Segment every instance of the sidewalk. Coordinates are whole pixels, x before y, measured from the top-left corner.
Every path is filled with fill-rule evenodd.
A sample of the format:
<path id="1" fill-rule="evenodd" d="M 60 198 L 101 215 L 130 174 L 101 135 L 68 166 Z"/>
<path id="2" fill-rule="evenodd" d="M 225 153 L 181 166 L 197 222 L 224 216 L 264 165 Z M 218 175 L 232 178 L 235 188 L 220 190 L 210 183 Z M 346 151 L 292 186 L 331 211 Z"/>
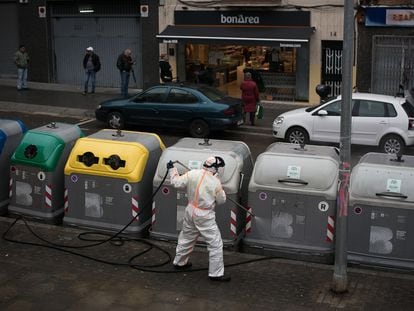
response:
<path id="1" fill-rule="evenodd" d="M 0 110 L 7 111 L 26 111 L 32 113 L 40 113 L 90 118 L 94 118 L 94 112 L 99 103 L 105 100 L 111 99 L 119 97 L 119 88 L 96 88 L 96 94 L 87 94 L 86 96 L 82 94 L 83 89 L 79 86 L 46 83 L 28 82 L 29 90 L 18 92 L 15 88 L 15 80 L 9 79 L 0 79 L 0 90 L 2 94 L 0 97 Z M 240 129 L 247 129 L 265 133 L 271 133 L 271 127 L 274 117 L 278 114 L 276 110 L 286 110 L 308 105 L 305 103 L 268 101 L 262 101 L 265 111 L 265 120 L 258 120 L 257 126 L 253 127 L 244 124 Z M 131 94 L 141 91 L 138 89 L 130 89 Z M 51 101 L 55 104 L 50 105 Z"/>
<path id="2" fill-rule="evenodd" d="M 414 303 L 414 275 L 353 268 L 348 269 L 348 292 L 343 294 L 334 294 L 330 290 L 333 273 L 333 266 L 282 259 L 263 260 L 225 268 L 233 279 L 228 283 L 220 283 L 212 282 L 207 278 L 207 270 L 175 273 L 166 255 L 155 248 L 134 260 L 134 264 L 144 266 L 157 264 L 167 261 L 166 265 L 148 269 L 160 272 L 146 272 L 125 266 L 118 266 L 106 264 L 48 248 L 17 244 L 1 240 L 0 245 L 0 293 L 0 310 L 188 310 L 351 310 L 412 310 Z M 101 246 L 82 250 L 66 249 L 74 252 L 112 262 L 126 263 L 131 256 L 147 249 L 148 244 L 138 243 L 126 243 L 121 247 L 106 243 Z M 33 232 L 54 243 L 69 245 L 82 245 L 92 243 L 79 241 L 76 236 L 84 230 L 29 222 Z M 20 241 L 45 244 L 34 237 L 20 221 L 9 233 L 7 237 Z M 254 255 L 226 251 L 224 259 L 226 265 L 264 258 Z M 208 263 L 208 257 L 204 248 L 196 248 L 191 258 L 193 269 L 206 268 Z M 173 257 L 175 244 L 146 239 L 145 242 L 151 243 L 167 251 Z M 0 229 L 3 234 L 13 219 L 0 216 Z"/>

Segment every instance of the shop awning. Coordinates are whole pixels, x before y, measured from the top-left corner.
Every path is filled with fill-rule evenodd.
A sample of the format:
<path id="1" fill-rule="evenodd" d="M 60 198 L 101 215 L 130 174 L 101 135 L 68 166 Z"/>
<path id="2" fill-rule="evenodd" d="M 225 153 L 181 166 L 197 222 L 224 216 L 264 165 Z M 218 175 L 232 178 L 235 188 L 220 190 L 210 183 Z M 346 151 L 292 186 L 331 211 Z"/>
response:
<path id="1" fill-rule="evenodd" d="M 313 32 L 312 27 L 279 27 L 275 26 L 263 27 L 264 26 L 256 27 L 252 26 L 248 27 L 242 26 L 197 26 L 177 25 L 173 26 L 169 25 L 165 30 L 156 36 L 156 37 L 164 42 L 171 43 L 175 43 L 181 41 L 214 41 L 229 44 L 227 43 L 249 44 L 253 45 L 255 44 L 270 45 L 274 43 L 300 44 L 309 42 L 310 37 Z"/>

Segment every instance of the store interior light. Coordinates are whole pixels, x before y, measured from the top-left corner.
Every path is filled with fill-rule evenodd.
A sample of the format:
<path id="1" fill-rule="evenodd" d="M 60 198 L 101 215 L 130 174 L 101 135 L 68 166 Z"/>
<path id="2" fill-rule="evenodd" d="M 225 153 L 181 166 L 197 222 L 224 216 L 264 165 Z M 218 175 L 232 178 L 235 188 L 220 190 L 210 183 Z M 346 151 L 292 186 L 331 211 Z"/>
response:
<path id="1" fill-rule="evenodd" d="M 94 10 L 92 6 L 80 6 L 79 9 L 79 13 L 94 13 Z"/>

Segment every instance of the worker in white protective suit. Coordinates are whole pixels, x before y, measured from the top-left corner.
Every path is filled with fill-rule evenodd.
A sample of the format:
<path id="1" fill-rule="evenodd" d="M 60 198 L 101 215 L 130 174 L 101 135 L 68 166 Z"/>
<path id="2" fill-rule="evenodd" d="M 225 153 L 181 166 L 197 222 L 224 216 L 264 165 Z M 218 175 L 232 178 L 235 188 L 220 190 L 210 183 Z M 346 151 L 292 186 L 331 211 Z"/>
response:
<path id="1" fill-rule="evenodd" d="M 224 167 L 225 164 L 223 159 L 219 157 L 209 157 L 204 163 L 202 169 L 197 169 L 191 170 L 180 176 L 172 161 L 167 163 L 167 167 L 170 171 L 170 180 L 172 185 L 176 188 L 182 188 L 187 187 L 188 203 L 185 211 L 182 230 L 179 235 L 176 251 L 176 255 L 173 263 L 176 270 L 185 270 L 192 266 L 188 259 L 199 236 L 201 235 L 207 244 L 207 248 L 209 252 L 209 271 L 208 273 L 210 280 L 223 282 L 230 281 L 230 276 L 224 275 L 223 250 L 223 244 L 220 232 L 215 220 L 215 205 L 224 203 L 226 200 L 226 195 L 217 176 L 219 167 Z"/>

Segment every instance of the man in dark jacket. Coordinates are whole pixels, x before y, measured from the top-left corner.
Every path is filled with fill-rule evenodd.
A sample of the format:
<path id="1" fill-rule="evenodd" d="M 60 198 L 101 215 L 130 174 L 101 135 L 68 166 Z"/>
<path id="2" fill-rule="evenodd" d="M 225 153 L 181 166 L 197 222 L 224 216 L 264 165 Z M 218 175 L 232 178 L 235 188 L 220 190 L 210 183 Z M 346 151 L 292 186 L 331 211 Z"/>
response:
<path id="1" fill-rule="evenodd" d="M 159 60 L 160 73 L 160 77 L 162 82 L 171 82 L 172 80 L 172 69 L 170 63 L 168 62 L 168 58 L 166 54 L 161 54 L 160 61 Z"/>
<path id="2" fill-rule="evenodd" d="M 119 69 L 121 77 L 121 94 L 124 98 L 128 97 L 128 88 L 130 76 L 131 71 L 133 71 L 132 67 L 134 63 L 132 59 L 132 53 L 131 49 L 125 49 L 123 53 L 118 57 L 117 62 L 117 68 Z"/>
<path id="3" fill-rule="evenodd" d="M 96 73 L 101 69 L 101 65 L 100 60 L 98 55 L 94 53 L 94 51 L 93 47 L 89 47 L 86 49 L 86 53 L 83 60 L 83 67 L 85 71 L 85 78 L 84 91 L 83 93 L 84 95 L 88 93 L 88 88 L 89 80 L 91 83 L 91 93 L 95 93 L 95 91 Z"/>

